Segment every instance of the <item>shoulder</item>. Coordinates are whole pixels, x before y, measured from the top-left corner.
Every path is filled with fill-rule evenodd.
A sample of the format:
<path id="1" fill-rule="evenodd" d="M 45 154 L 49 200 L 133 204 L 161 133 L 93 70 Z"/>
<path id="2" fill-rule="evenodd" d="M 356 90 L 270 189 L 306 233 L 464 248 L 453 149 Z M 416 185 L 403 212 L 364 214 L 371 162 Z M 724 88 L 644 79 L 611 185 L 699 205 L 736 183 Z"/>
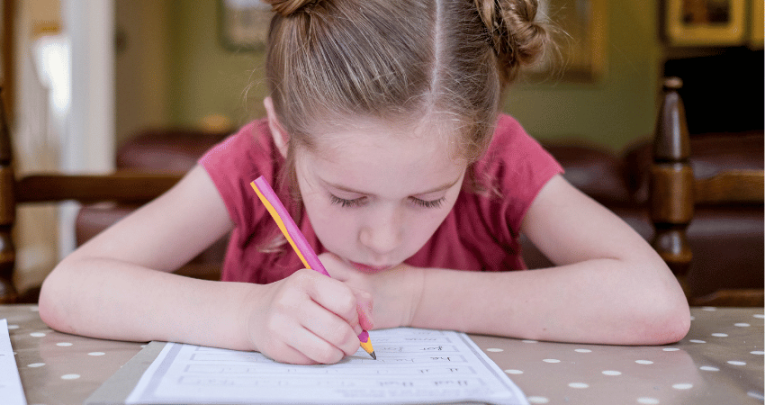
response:
<path id="1" fill-rule="evenodd" d="M 475 181 L 480 188 L 489 190 L 487 198 L 497 197 L 497 202 L 486 206 L 501 206 L 502 214 L 514 232 L 518 232 L 523 217 L 536 196 L 544 185 L 555 175 L 563 172 L 562 167 L 544 147 L 526 132 L 518 121 L 506 114 L 499 114 L 491 144 L 482 158 L 473 165 Z"/>
<path id="2" fill-rule="evenodd" d="M 272 184 L 283 161 L 274 144 L 266 120 L 262 119 L 251 122 L 210 149 L 199 160 L 199 164 L 205 169 L 225 203 L 233 222 L 238 226 L 245 224 L 252 223 L 252 214 L 257 211 L 254 207 L 252 190 L 249 184 L 258 177 L 262 175 Z"/>
<path id="3" fill-rule="evenodd" d="M 237 132 L 229 136 L 209 150 L 201 157 L 199 161 L 203 166 L 223 164 L 224 165 L 232 159 L 239 161 L 244 160 L 253 160 L 257 161 L 261 158 L 271 156 L 274 149 L 272 138 L 265 119 L 259 119 L 251 122 L 243 127 Z"/>

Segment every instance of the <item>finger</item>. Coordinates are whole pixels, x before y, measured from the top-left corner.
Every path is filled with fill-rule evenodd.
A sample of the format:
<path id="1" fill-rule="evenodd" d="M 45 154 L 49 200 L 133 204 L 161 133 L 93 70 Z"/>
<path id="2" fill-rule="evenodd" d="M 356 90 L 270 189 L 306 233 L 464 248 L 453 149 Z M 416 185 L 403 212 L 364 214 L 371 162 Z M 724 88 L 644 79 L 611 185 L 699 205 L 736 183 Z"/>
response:
<path id="1" fill-rule="evenodd" d="M 347 353 L 343 350 L 328 342 L 313 331 L 306 328 L 301 328 L 295 331 L 295 336 L 291 340 L 303 355 L 315 362 L 321 364 L 333 364 L 342 360 Z M 357 350 L 359 345 L 357 340 L 353 354 Z"/>
<path id="2" fill-rule="evenodd" d="M 283 363 L 303 365 L 314 365 L 318 363 L 307 356 L 300 351 L 288 344 L 281 342 L 273 345 L 277 346 L 267 353 L 261 353 L 273 360 Z"/>
<path id="3" fill-rule="evenodd" d="M 299 321 L 301 326 L 318 337 L 328 344 L 339 350 L 345 355 L 352 355 L 358 350 L 359 344 L 358 333 L 343 319 L 319 305 L 315 305 L 310 308 L 306 308 L 301 314 Z"/>
<path id="4" fill-rule="evenodd" d="M 357 289 L 353 289 L 353 291 L 357 301 L 357 315 L 360 329 L 368 330 L 366 331 L 373 329 L 374 325 L 372 318 L 373 301 L 372 296 L 369 292 Z M 362 333 L 359 329 L 357 333 Z"/>
<path id="5" fill-rule="evenodd" d="M 335 314 L 346 321 L 350 325 L 357 325 L 358 321 L 357 300 L 356 295 L 350 287 L 339 281 L 327 277 L 321 276 L 322 277 L 312 279 L 306 286 L 306 291 L 309 297 L 315 302 L 327 310 Z"/>

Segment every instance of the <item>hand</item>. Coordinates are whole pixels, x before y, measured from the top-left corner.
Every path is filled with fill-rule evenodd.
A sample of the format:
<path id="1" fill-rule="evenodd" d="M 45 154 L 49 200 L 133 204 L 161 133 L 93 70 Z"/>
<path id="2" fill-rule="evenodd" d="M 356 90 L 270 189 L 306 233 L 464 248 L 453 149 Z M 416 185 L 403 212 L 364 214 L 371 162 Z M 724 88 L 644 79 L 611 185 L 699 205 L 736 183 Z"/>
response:
<path id="1" fill-rule="evenodd" d="M 424 269 L 405 264 L 401 264 L 392 269 L 373 274 L 364 273 L 355 268 L 350 264 L 332 253 L 322 253 L 319 257 L 332 278 L 343 282 L 352 288 L 369 293 L 374 304 L 372 312 L 376 328 L 386 328 L 412 325 L 411 324 L 422 294 L 424 283 Z"/>
<path id="2" fill-rule="evenodd" d="M 367 306 L 370 301 L 368 295 L 354 290 L 340 281 L 332 279 L 312 270 L 302 269 L 283 280 L 260 287 L 251 295 L 253 304 L 247 328 L 250 337 L 257 350 L 276 361 L 297 364 L 329 364 L 339 362 L 344 356 L 354 354 L 359 348 L 358 334 L 365 328 L 371 328 L 370 314 L 362 312 L 359 317 L 359 309 Z"/>

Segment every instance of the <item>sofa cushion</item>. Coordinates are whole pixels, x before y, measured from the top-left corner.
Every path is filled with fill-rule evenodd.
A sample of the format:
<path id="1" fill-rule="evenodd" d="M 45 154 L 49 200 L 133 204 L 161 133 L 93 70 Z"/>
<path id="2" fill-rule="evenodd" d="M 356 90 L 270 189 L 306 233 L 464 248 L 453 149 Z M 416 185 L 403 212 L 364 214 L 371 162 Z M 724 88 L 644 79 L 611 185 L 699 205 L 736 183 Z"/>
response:
<path id="1" fill-rule="evenodd" d="M 690 137 L 690 164 L 697 179 L 709 178 L 723 171 L 730 170 L 763 170 L 765 166 L 763 162 L 764 150 L 764 139 L 762 131 L 751 131 L 742 133 L 718 133 L 694 135 Z M 646 204 L 648 197 L 649 178 L 652 155 L 651 139 L 642 140 L 627 148 L 624 155 L 625 171 L 629 174 L 627 184 L 634 201 L 639 204 Z"/>
<path id="2" fill-rule="evenodd" d="M 601 148 L 591 145 L 575 141 L 567 141 L 562 143 L 543 142 L 543 146 L 555 157 L 565 170 L 564 178 L 581 191 L 605 205 L 623 205 L 631 203 L 630 195 L 626 180 L 623 163 L 620 157 Z"/>

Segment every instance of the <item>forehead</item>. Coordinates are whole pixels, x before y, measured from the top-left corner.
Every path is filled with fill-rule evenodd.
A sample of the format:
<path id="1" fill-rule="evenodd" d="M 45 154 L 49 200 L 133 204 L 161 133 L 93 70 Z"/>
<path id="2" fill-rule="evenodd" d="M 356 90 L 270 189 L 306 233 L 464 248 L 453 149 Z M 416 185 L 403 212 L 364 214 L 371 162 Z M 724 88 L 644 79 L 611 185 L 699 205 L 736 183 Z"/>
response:
<path id="1" fill-rule="evenodd" d="M 414 193 L 448 181 L 455 181 L 464 171 L 468 163 L 458 154 L 455 130 L 442 123 L 431 120 L 421 120 L 415 123 L 397 122 L 375 119 L 360 119 L 347 125 L 332 125 L 316 131 L 312 134 L 313 148 L 305 151 L 314 168 L 324 179 L 357 186 L 366 184 L 370 187 L 397 188 L 403 193 Z M 397 187 L 393 187 L 392 182 L 396 182 Z"/>
<path id="2" fill-rule="evenodd" d="M 463 160 L 461 156 L 459 124 L 449 120 L 426 116 L 419 119 L 389 119 L 362 117 L 352 119 L 338 120 L 336 124 L 316 126 L 311 135 L 311 141 L 313 152 L 329 159 L 345 155 L 352 150 L 360 153 L 369 150 L 375 150 L 379 153 L 389 152 L 396 156 L 403 157 L 408 155 L 423 156 L 428 154 L 443 155 L 449 159 L 457 161 Z"/>

